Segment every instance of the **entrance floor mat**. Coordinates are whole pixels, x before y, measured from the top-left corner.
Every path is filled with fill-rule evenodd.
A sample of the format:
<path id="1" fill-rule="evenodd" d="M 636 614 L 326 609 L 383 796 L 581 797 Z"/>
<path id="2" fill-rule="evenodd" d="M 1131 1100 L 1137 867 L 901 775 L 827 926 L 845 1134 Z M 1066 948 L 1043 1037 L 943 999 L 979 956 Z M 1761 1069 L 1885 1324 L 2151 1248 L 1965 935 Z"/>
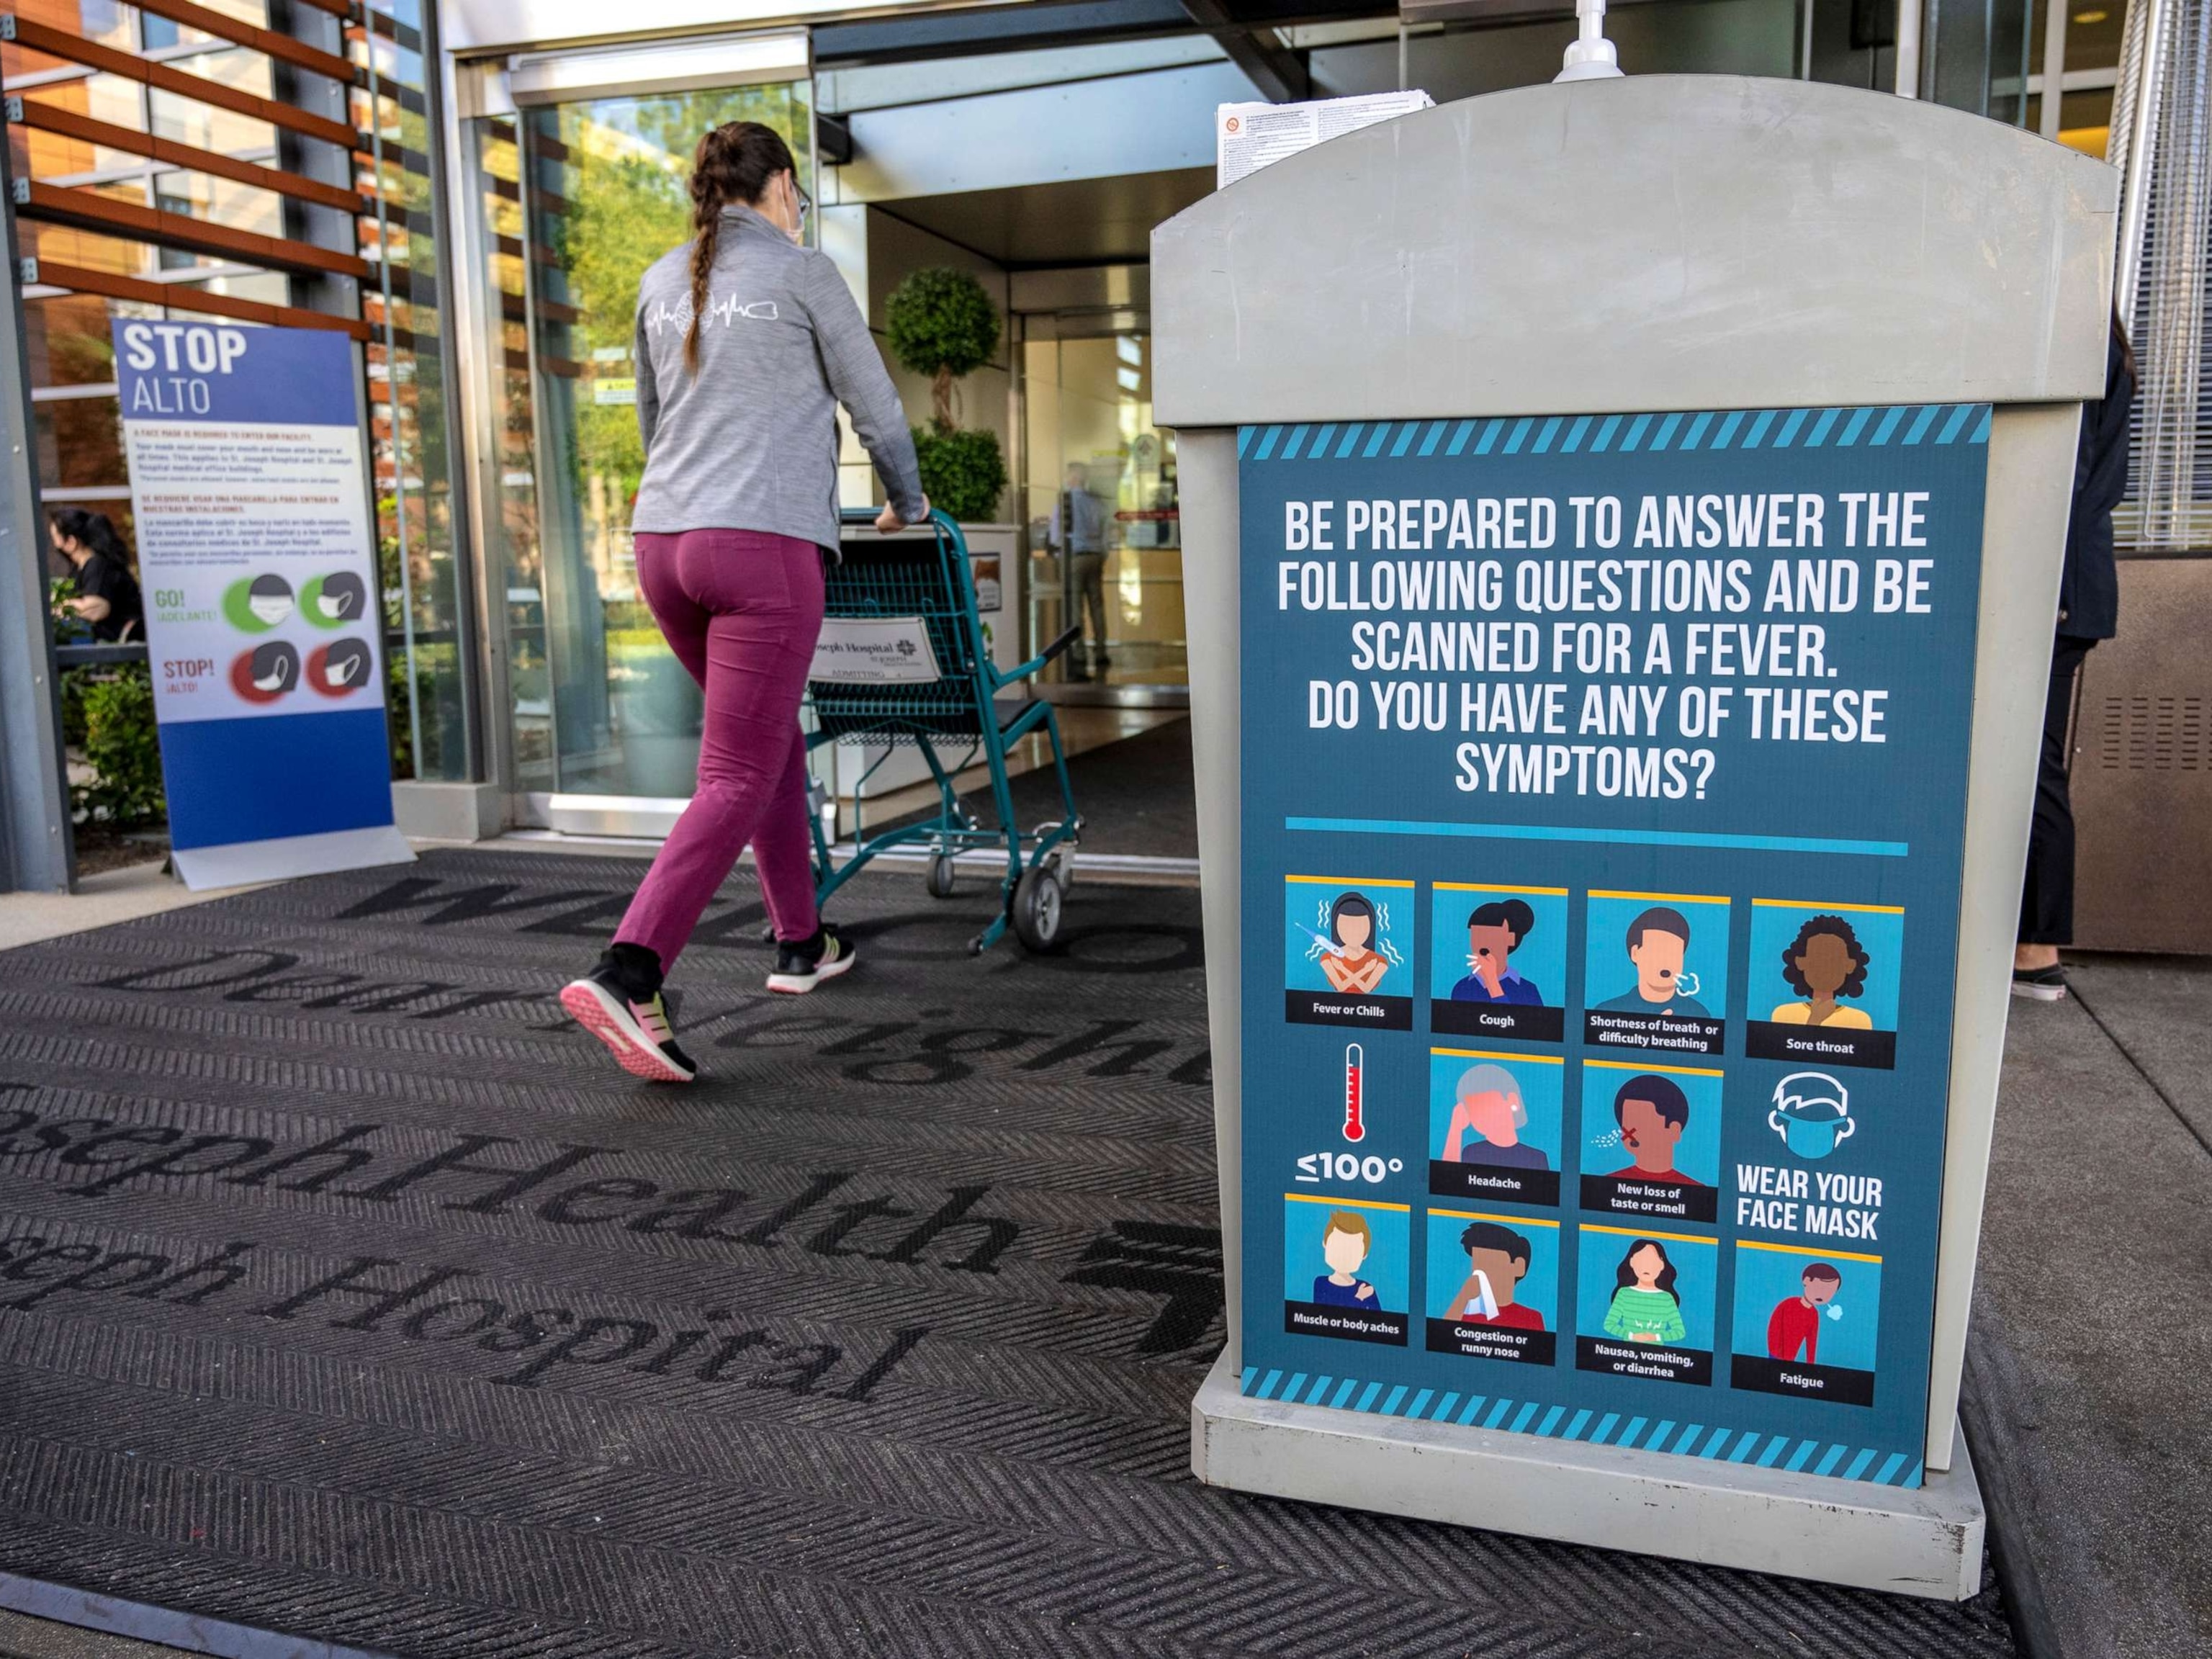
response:
<path id="1" fill-rule="evenodd" d="M 896 877 L 862 877 L 833 908 L 860 952 L 856 971 L 804 1000 L 770 996 L 750 884 L 727 887 L 675 972 L 680 1039 L 703 1070 L 686 1088 L 636 1083 L 557 1007 L 560 984 L 594 960 L 641 872 L 631 860 L 451 850 L 408 867 L 304 879 L 0 955 L 0 1571 L 364 1651 L 454 1659 L 1110 1656 L 1984 1656 L 2013 1651 L 1995 1591 L 1959 1607 L 1827 1589 L 1203 1489 L 1188 1476 L 1188 1401 L 1223 1339 L 1221 1268 L 1197 893 L 1077 883 L 1061 957 L 967 956 L 974 893 L 934 902 Z"/>

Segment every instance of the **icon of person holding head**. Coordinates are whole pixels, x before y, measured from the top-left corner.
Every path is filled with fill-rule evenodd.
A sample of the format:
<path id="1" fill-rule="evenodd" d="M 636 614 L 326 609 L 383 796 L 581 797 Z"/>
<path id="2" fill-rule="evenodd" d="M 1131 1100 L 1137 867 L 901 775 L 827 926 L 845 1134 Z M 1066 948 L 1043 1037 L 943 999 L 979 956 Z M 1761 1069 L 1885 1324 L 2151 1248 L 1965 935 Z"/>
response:
<path id="1" fill-rule="evenodd" d="M 1379 1309 L 1380 1302 L 1372 1283 L 1357 1277 L 1357 1269 L 1364 1263 L 1372 1247 L 1372 1235 L 1368 1222 L 1353 1212 L 1333 1211 L 1327 1218 L 1322 1252 L 1330 1271 L 1315 1278 L 1312 1301 L 1318 1305 L 1358 1307 L 1372 1310 Z"/>
<path id="2" fill-rule="evenodd" d="M 1687 1338 L 1675 1285 L 1678 1271 L 1658 1241 L 1644 1238 L 1634 1240 L 1616 1270 L 1616 1287 L 1603 1322 L 1604 1333 L 1617 1339 L 1638 1343 L 1680 1343 Z"/>
<path id="3" fill-rule="evenodd" d="M 1686 1186 L 1705 1185 L 1674 1168 L 1674 1153 L 1689 1121 L 1690 1104 L 1681 1088 L 1667 1076 L 1647 1073 L 1632 1078 L 1617 1091 L 1613 1108 L 1621 1143 L 1633 1158 L 1632 1165 L 1613 1173 L 1611 1179 L 1663 1182 Z"/>
<path id="4" fill-rule="evenodd" d="M 1509 957 L 1536 925 L 1534 911 L 1526 902 L 1516 898 L 1480 904 L 1468 917 L 1469 974 L 1455 983 L 1449 999 L 1455 1001 L 1541 1006 L 1544 1000 L 1540 989 L 1514 969 Z"/>
<path id="5" fill-rule="evenodd" d="M 1461 1243 L 1469 1257 L 1469 1274 L 1449 1302 L 1451 1319 L 1465 1324 L 1542 1332 L 1546 1328 L 1541 1313 L 1516 1302 L 1516 1288 L 1528 1273 L 1531 1258 L 1530 1241 L 1520 1233 L 1497 1223 L 1476 1222 L 1462 1235 Z"/>
<path id="6" fill-rule="evenodd" d="M 1643 911 L 1629 924 L 1626 937 L 1627 954 L 1637 972 L 1637 982 L 1630 990 L 1597 1005 L 1599 1012 L 1661 1014 L 1710 1018 L 1707 1010 L 1695 998 L 1699 976 L 1685 971 L 1684 964 L 1692 939 L 1689 921 L 1676 908 L 1658 905 Z"/>
<path id="7" fill-rule="evenodd" d="M 1355 890 L 1340 895 L 1329 910 L 1329 934 L 1319 960 L 1320 968 L 1334 989 L 1341 994 L 1362 994 L 1373 992 L 1390 967 L 1388 957 L 1371 947 L 1376 931 L 1376 911 L 1371 901 Z"/>
<path id="8" fill-rule="evenodd" d="M 1822 1313 L 1841 1288 L 1841 1271 L 1826 1261 L 1814 1261 L 1803 1269 L 1799 1295 L 1784 1297 L 1774 1309 L 1769 1322 L 1766 1338 L 1769 1358 L 1778 1360 L 1794 1361 L 1802 1353 L 1804 1363 L 1817 1364 Z"/>
<path id="9" fill-rule="evenodd" d="M 1519 1132 L 1529 1119 L 1519 1085 L 1510 1070 L 1498 1064 L 1486 1063 L 1468 1067 L 1456 1081 L 1455 1103 L 1446 1131 L 1441 1160 L 1449 1163 L 1467 1163 L 1546 1171 L 1552 1167 L 1544 1151 L 1520 1141 Z M 1470 1133 L 1477 1138 L 1470 1143 L 1464 1139 Z"/>
<path id="10" fill-rule="evenodd" d="M 1849 922 L 1836 915 L 1815 915 L 1802 924 L 1795 940 L 1781 952 L 1784 978 L 1806 1000 L 1784 1002 L 1774 1007 L 1769 1018 L 1772 1023 L 1855 1030 L 1873 1030 L 1873 1018 L 1864 1009 L 1843 1006 L 1840 998 L 1859 996 L 1864 992 L 1870 958 Z"/>

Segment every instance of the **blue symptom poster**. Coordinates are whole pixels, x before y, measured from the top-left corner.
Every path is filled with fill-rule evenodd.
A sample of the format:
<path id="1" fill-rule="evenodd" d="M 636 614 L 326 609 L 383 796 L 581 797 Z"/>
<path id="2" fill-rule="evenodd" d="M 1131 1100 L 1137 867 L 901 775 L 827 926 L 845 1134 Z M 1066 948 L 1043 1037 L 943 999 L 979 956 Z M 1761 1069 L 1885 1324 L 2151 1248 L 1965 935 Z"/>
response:
<path id="1" fill-rule="evenodd" d="M 198 888 L 404 860 L 412 856 L 394 824 L 381 635 L 382 614 L 358 403 L 359 369 L 351 340 L 337 331 L 120 319 L 112 324 L 173 859 L 186 884 Z"/>
<path id="2" fill-rule="evenodd" d="M 1946 1111 L 1990 408 L 1983 404 L 1257 426 L 1240 431 L 1242 609 L 1243 1373 L 1247 1395 L 1905 1486 L 1921 1483 Z"/>

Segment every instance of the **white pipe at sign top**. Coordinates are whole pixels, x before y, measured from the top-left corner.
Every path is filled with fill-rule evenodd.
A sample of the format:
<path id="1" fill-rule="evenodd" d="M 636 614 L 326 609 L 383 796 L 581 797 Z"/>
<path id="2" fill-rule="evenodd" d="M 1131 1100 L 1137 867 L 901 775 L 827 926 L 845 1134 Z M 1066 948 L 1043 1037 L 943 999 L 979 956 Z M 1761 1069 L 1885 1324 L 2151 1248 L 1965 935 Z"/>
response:
<path id="1" fill-rule="evenodd" d="M 1896 40 L 1894 92 L 1900 97 L 1913 98 L 1918 97 L 1923 25 L 1923 0 L 1899 0 Z"/>
<path id="2" fill-rule="evenodd" d="M 2140 68 L 2141 82 L 2136 91 L 2125 172 L 2123 181 L 2114 297 L 2118 313 L 2132 327 L 2148 205 L 2147 191 L 2164 76 L 2165 35 L 2171 11 L 2170 0 L 2138 0 L 2147 7 Z"/>
<path id="3" fill-rule="evenodd" d="M 2060 133 L 2063 89 L 2063 85 L 2069 0 L 2044 0 L 2047 9 L 2042 71 L 2039 131 L 2043 137 L 2056 140 Z"/>

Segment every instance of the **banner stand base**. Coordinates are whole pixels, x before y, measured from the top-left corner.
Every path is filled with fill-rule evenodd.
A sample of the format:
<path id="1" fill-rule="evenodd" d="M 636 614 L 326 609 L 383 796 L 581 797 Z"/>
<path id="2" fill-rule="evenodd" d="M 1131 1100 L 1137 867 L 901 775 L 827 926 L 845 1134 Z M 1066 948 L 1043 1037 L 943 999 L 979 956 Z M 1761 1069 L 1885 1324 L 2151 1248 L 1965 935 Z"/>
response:
<path id="1" fill-rule="evenodd" d="M 414 861 L 415 855 L 404 836 L 392 824 L 172 851 L 172 860 L 179 878 L 190 890 L 201 891 L 288 878 Z"/>
<path id="2" fill-rule="evenodd" d="M 1226 1354 L 1217 1360 L 1192 1404 L 1192 1468 L 1200 1482 L 1240 1491 L 1934 1599 L 1963 1601 L 1980 1589 L 1985 1510 L 1961 1433 L 1954 1468 L 1911 1489 L 1662 1452 L 1650 1452 L 1242 1396 Z"/>

